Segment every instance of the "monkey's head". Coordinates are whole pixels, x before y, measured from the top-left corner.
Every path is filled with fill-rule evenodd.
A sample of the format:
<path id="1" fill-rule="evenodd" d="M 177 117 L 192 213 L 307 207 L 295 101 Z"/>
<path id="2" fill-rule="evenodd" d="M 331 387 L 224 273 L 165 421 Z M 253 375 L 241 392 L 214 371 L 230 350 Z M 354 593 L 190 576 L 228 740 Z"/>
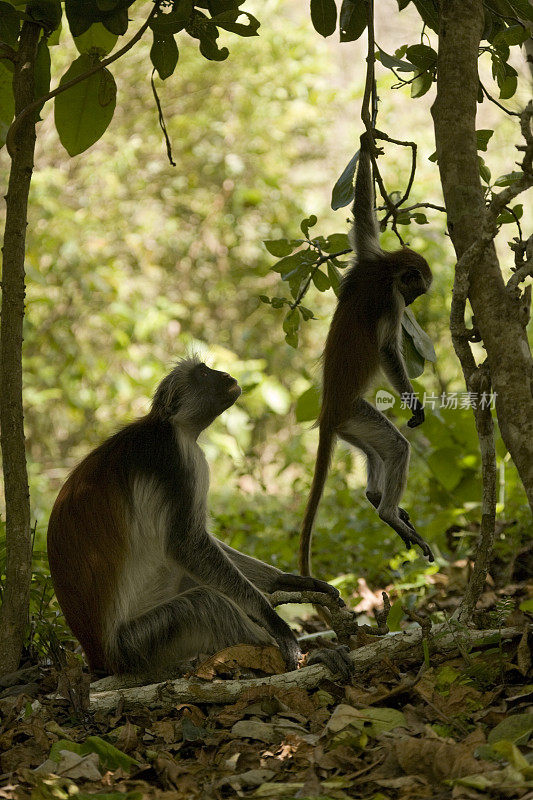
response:
<path id="1" fill-rule="evenodd" d="M 235 378 L 224 372 L 211 369 L 196 357 L 181 360 L 171 373 L 164 378 L 156 390 L 152 405 L 152 414 L 197 432 L 201 431 L 210 425 L 214 419 L 233 404 L 241 394 L 241 390 Z"/>
<path id="2" fill-rule="evenodd" d="M 406 306 L 410 305 L 415 299 L 429 290 L 432 280 L 432 274 L 429 266 L 426 260 L 420 254 L 406 247 L 394 254 L 395 258 L 395 276 L 396 286 L 404 298 Z"/>

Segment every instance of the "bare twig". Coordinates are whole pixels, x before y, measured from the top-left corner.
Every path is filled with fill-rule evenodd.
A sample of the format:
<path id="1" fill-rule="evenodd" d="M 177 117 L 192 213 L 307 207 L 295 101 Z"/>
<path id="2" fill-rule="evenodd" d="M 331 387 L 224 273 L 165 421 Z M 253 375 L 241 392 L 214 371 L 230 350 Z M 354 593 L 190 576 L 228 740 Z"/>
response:
<path id="1" fill-rule="evenodd" d="M 14 49 L 4 42 L 0 42 L 0 58 L 6 58 L 14 63 L 17 59 L 17 53 Z"/>
<path id="2" fill-rule="evenodd" d="M 485 87 L 480 80 L 480 87 L 483 93 L 487 98 L 487 99 L 493 103 L 497 106 L 507 114 L 513 116 L 519 116 L 519 112 L 512 111 L 508 109 L 500 103 L 493 97 L 489 93 Z"/>

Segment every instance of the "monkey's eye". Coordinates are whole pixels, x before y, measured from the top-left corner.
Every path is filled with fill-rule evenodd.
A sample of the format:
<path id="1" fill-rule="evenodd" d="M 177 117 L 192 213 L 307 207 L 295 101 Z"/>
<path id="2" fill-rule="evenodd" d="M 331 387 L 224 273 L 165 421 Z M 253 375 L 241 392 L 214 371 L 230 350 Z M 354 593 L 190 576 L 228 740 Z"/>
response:
<path id="1" fill-rule="evenodd" d="M 402 282 L 407 285 L 416 282 L 420 281 L 421 275 L 418 270 L 411 269 L 402 274 Z"/>
<path id="2" fill-rule="evenodd" d="M 200 364 L 198 368 L 197 369 L 197 377 L 198 377 L 202 379 L 206 379 L 209 375 L 209 371 L 205 364 Z"/>

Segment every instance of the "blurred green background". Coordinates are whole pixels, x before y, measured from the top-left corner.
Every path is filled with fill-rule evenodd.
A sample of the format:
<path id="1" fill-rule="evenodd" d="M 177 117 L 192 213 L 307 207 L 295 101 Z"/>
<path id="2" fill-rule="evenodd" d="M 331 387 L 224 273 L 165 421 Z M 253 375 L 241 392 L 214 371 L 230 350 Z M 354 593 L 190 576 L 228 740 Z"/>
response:
<path id="1" fill-rule="evenodd" d="M 208 363 L 234 373 L 244 388 L 243 398 L 202 437 L 212 472 L 212 530 L 234 546 L 291 571 L 296 569 L 298 531 L 313 470 L 317 435 L 309 423 L 295 422 L 296 399 L 319 380 L 319 359 L 335 299 L 332 291 L 322 294 L 312 287 L 305 302 L 319 318 L 304 324 L 297 351 L 286 345 L 281 323 L 284 314 L 260 303 L 258 295 L 284 292 L 262 240 L 298 236 L 300 218 L 314 212 L 320 220 L 312 235 L 347 231 L 348 210 L 330 211 L 331 187 L 356 148 L 364 73 L 364 42 L 345 44 L 322 40 L 312 28 L 307 7 L 284 0 L 268 0 L 255 9 L 262 23 L 258 40 L 226 35 L 231 55 L 225 63 L 205 62 L 190 39 L 182 39 L 177 74 L 158 86 L 177 167 L 169 166 L 150 86 L 149 36 L 113 67 L 120 92 L 115 116 L 103 139 L 84 154 L 70 159 L 59 143 L 49 116 L 38 127 L 38 144 L 31 198 L 27 261 L 28 284 L 24 350 L 25 415 L 33 516 L 36 522 L 34 598 L 51 596 L 44 553 L 47 521 L 55 495 L 70 468 L 106 436 L 147 410 L 152 391 L 175 360 L 191 348 L 207 354 Z M 443 558 L 466 552 L 476 532 L 481 496 L 478 449 L 470 410 L 428 411 L 425 426 L 412 432 L 405 428 L 406 415 L 389 414 L 405 430 L 413 445 L 410 479 L 404 502 L 418 528 Z M 313 563 L 316 574 L 355 591 L 360 577 L 377 587 L 394 580 L 400 589 L 417 589 L 434 570 L 414 553 L 406 555 L 397 536 L 382 524 L 363 496 L 364 466 L 359 455 L 339 444 L 316 526 Z M 415 303 L 416 317 L 434 341 L 438 359 L 416 383 L 421 392 L 465 391 L 447 330 L 454 261 L 442 214 L 429 210 L 428 224 L 406 228 L 405 239 L 428 259 L 436 275 L 431 294 Z M 429 109 L 436 89 L 413 101 L 408 89 L 390 90 L 395 78 L 378 65 L 379 127 L 398 137 L 417 139 L 420 160 L 411 202 L 442 202 L 437 166 L 427 158 L 435 150 Z M 521 486 L 500 442 L 500 518 L 517 524 L 501 530 L 498 548 L 516 549 L 530 527 Z M 512 170 L 518 133 L 515 122 L 485 102 L 480 108 L 478 128 L 495 128 L 485 160 L 495 176 Z M 419 41 L 420 20 L 414 12 L 398 15 L 396 2 L 378 3 L 377 41 L 386 52 Z M 389 191 L 405 187 L 410 165 L 408 150 L 388 148 L 381 168 Z M 506 243 L 516 232 L 506 225 L 499 246 L 504 265 L 513 263 Z M 55 79 L 67 68 L 70 57 L 55 47 Z M 520 108 L 527 81 L 509 105 Z M 5 151 L 0 155 L 2 174 L 7 176 L 8 160 Z M 384 245 L 396 246 L 387 232 Z"/>

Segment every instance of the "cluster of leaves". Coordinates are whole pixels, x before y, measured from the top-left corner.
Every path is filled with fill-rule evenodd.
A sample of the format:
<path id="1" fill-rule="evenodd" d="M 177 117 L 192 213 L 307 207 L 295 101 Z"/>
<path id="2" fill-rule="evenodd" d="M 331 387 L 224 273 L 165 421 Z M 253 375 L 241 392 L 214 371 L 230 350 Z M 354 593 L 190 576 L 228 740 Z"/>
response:
<path id="1" fill-rule="evenodd" d="M 102 136 L 114 115 L 117 91 L 115 80 L 110 70 L 102 63 L 114 48 L 119 37 L 124 36 L 129 28 L 128 12 L 134 0 L 65 0 L 65 13 L 71 35 L 80 54 L 72 63 L 60 80 L 60 87 L 73 80 L 78 83 L 58 94 L 55 100 L 55 124 L 62 144 L 71 156 L 84 152 Z M 175 38 L 177 33 L 184 31 L 199 42 L 200 53 L 207 59 L 221 62 L 229 56 L 227 47 L 219 47 L 217 42 L 221 29 L 246 37 L 258 35 L 259 21 L 252 15 L 239 9 L 244 0 L 158 0 L 148 23 L 154 37 L 149 56 L 154 68 L 162 80 L 172 75 L 177 65 L 179 53 Z M 63 11 L 61 0 L 0 0 L 0 43 L 10 49 L 6 52 L 17 51 L 22 21 L 31 19 L 43 27 L 35 65 L 35 99 L 44 98 L 50 91 L 51 47 L 60 43 Z M 0 146 L 5 143 L 7 132 L 14 116 L 14 101 L 12 89 L 13 62 L 0 50 Z"/>
<path id="2" fill-rule="evenodd" d="M 305 239 L 288 239 L 268 240 L 263 243 L 270 253 L 280 259 L 271 269 L 280 275 L 282 280 L 288 284 L 292 300 L 286 297 L 260 295 L 260 300 L 276 309 L 287 308 L 283 323 L 286 342 L 294 348 L 298 348 L 298 334 L 301 323 L 314 319 L 313 311 L 300 303 L 312 283 L 321 293 L 331 289 L 338 295 L 342 278 L 340 271 L 350 263 L 339 258 L 351 252 L 348 236 L 343 233 L 334 233 L 327 237 L 319 236 L 309 239 L 309 228 L 317 224 L 316 214 L 301 221 L 301 229 Z M 422 374 L 426 360 L 434 362 L 436 357 L 432 342 L 418 324 L 411 310 L 407 308 L 402 323 L 406 364 L 411 377 L 415 378 Z M 309 395 L 310 409 L 315 407 L 314 399 Z M 310 419 L 300 414 L 299 419 Z"/>

